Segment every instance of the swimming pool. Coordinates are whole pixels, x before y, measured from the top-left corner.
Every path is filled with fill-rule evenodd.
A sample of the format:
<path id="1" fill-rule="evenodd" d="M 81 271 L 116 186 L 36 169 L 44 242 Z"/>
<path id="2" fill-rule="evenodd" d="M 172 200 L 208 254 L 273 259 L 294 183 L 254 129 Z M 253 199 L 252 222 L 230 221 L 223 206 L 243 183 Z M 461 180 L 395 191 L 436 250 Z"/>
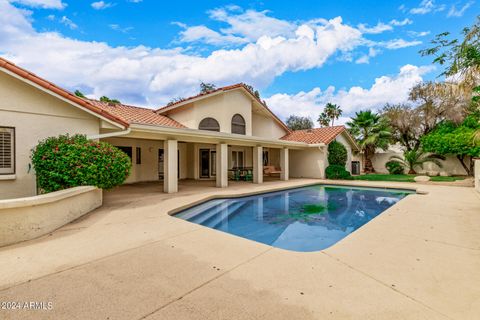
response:
<path id="1" fill-rule="evenodd" d="M 413 191 L 326 185 L 314 185 L 305 187 L 261 194 L 238 198 L 217 199 L 208 201 L 180 212 L 175 217 L 272 246 L 289 250 L 306 252 L 322 250 L 331 246 L 368 222 Z"/>

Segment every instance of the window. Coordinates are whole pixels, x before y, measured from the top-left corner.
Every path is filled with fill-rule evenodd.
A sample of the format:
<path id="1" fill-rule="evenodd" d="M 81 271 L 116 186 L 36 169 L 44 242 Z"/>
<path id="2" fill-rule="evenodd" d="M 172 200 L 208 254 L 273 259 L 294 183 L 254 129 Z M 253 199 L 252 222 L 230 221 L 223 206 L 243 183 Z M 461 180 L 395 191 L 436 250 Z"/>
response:
<path id="1" fill-rule="evenodd" d="M 15 138 L 14 136 L 15 132 L 15 128 L 5 127 L 0 127 L 0 174 L 15 174 L 15 149 L 14 151 L 15 145 Z"/>
<path id="2" fill-rule="evenodd" d="M 121 146 L 117 146 L 117 148 L 124 152 L 126 154 L 130 157 L 130 160 L 132 160 L 132 147 Z"/>
<path id="3" fill-rule="evenodd" d="M 244 166 L 244 152 L 242 151 L 232 151 L 232 168 L 236 169 L 239 168 L 243 168 Z"/>
<path id="4" fill-rule="evenodd" d="M 232 118 L 232 124 L 231 122 L 232 129 L 232 133 L 245 135 L 246 133 L 246 126 L 244 118 L 239 114 L 235 114 Z"/>
<path id="5" fill-rule="evenodd" d="M 213 118 L 208 117 L 210 118 L 205 118 L 201 121 L 199 125 L 199 129 L 202 130 L 214 131 L 218 132 L 220 131 L 220 127 L 218 121 Z"/>
<path id="6" fill-rule="evenodd" d="M 141 164 L 141 149 L 140 147 L 136 147 L 136 164 Z"/>

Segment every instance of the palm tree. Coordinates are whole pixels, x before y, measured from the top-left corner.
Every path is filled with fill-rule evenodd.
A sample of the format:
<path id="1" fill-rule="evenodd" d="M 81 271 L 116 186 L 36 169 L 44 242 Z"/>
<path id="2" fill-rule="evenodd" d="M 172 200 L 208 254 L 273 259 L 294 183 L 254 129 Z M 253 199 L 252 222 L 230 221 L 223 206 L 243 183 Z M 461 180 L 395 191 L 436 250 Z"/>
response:
<path id="1" fill-rule="evenodd" d="M 341 116 L 342 112 L 341 108 L 338 105 L 330 103 L 327 103 L 324 109 L 324 112 L 328 118 L 332 121 L 331 123 L 332 127 L 334 124 L 334 120 L 338 119 Z"/>
<path id="2" fill-rule="evenodd" d="M 371 159 L 375 153 L 376 149 L 379 148 L 386 150 L 389 144 L 391 136 L 390 128 L 387 119 L 370 110 L 355 112 L 355 117 L 352 117 L 351 121 L 347 123 L 350 133 L 354 136 L 358 143 L 364 154 L 364 173 L 375 173 Z"/>
<path id="3" fill-rule="evenodd" d="M 330 119 L 325 112 L 322 112 L 317 120 L 321 127 L 328 127 L 330 123 Z"/>
<path id="4" fill-rule="evenodd" d="M 426 153 L 421 150 L 411 150 L 409 151 L 405 151 L 403 157 L 397 155 L 390 157 L 390 160 L 399 163 L 403 167 L 409 169 L 408 174 L 416 174 L 415 168 L 419 167 L 423 169 L 423 165 L 428 162 L 432 162 L 442 169 L 443 166 L 440 160 L 445 160 L 444 156 L 428 153 Z"/>

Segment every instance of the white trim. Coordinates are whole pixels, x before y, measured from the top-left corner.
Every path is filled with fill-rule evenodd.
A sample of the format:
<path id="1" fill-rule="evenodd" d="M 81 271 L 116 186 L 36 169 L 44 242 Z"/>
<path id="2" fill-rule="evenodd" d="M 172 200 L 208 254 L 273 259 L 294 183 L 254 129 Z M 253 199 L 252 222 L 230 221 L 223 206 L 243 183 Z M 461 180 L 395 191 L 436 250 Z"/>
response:
<path id="1" fill-rule="evenodd" d="M 236 141 L 249 143 L 257 145 L 267 144 L 282 147 L 288 146 L 300 148 L 321 147 L 326 145 L 322 143 L 316 144 L 308 144 L 304 142 L 288 141 L 287 140 L 271 139 L 261 137 L 219 132 L 215 132 L 186 128 L 180 128 L 164 127 L 152 125 L 140 124 L 132 123 L 130 126 L 133 132 L 147 132 L 154 133 L 169 134 L 176 139 L 181 140 L 181 137 L 200 138 L 215 139 L 229 141 Z M 211 143 L 217 143 L 216 141 Z"/>
<path id="2" fill-rule="evenodd" d="M 11 76 L 28 84 L 38 89 L 59 99 L 88 113 L 109 123 L 113 125 L 122 129 L 126 128 L 125 126 L 118 124 L 118 123 L 90 110 L 66 98 L 61 96 L 50 90 L 45 88 L 34 82 L 30 80 L 20 76 L 13 72 L 9 70 L 4 68 L 0 68 L 0 70 Z"/>
<path id="3" fill-rule="evenodd" d="M 16 174 L 9 174 L 5 175 L 0 175 L 0 181 L 9 180 L 16 180 Z"/>

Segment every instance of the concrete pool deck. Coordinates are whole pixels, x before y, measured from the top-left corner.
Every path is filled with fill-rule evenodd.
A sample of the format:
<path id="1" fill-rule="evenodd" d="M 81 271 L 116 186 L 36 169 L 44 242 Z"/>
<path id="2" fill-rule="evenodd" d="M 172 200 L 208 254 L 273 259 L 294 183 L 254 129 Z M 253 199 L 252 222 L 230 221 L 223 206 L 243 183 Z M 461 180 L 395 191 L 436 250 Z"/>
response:
<path id="1" fill-rule="evenodd" d="M 480 311 L 480 195 L 473 188 L 379 182 L 349 181 L 347 185 L 405 188 L 416 188 L 429 193 L 410 195 L 358 230 L 326 250 L 309 253 L 285 251 L 168 216 L 167 211 L 213 196 L 265 191 L 273 189 L 298 186 L 323 181 L 302 179 L 285 182 L 272 181 L 259 185 L 233 182 L 228 189 L 215 189 L 211 183 L 183 183 L 178 194 L 163 194 L 161 185 L 156 183 L 127 185 L 106 193 L 104 206 L 45 237 L 0 249 L 0 302 L 52 302 L 53 310 L 0 310 L 0 319 L 478 319 Z"/>

